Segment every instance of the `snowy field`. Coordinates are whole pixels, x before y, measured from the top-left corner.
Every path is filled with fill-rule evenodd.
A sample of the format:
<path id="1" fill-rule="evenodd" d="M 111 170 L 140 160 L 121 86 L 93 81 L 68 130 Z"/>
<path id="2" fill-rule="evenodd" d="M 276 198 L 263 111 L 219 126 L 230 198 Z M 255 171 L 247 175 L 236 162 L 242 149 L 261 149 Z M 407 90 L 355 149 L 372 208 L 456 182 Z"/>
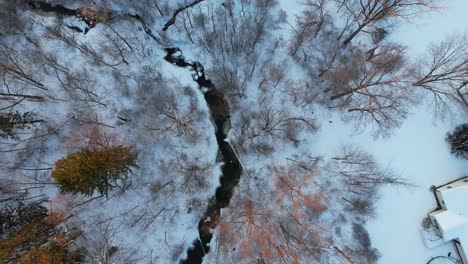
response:
<path id="1" fill-rule="evenodd" d="M 419 231 L 423 217 L 436 207 L 436 201 L 429 189 L 431 185 L 437 186 L 464 176 L 468 175 L 468 161 L 457 159 L 449 153 L 448 146 L 444 139 L 447 132 L 457 124 L 468 121 L 468 117 L 462 115 L 457 119 L 444 122 L 434 122 L 426 108 L 422 107 L 406 120 L 401 128 L 390 139 L 373 142 L 369 142 L 368 150 L 372 152 L 380 162 L 389 163 L 396 171 L 416 185 L 414 188 L 401 190 L 391 188 L 385 189 L 382 193 L 382 198 L 377 206 L 377 218 L 368 224 L 368 230 L 371 235 L 373 244 L 383 254 L 379 262 L 383 264 L 404 263 L 426 263 L 432 256 L 447 255 L 449 251 L 453 251 L 452 243 L 438 248 L 430 249 L 425 246 Z M 429 43 L 438 41 L 448 34 L 468 30 L 468 17 L 465 13 L 468 9 L 468 0 L 451 0 L 446 2 L 446 8 L 422 18 L 418 24 L 407 24 L 403 26 L 396 32 L 394 37 L 409 47 L 410 52 L 417 56 Z M 356 140 L 366 145 L 366 137 L 358 137 Z"/>
<path id="2" fill-rule="evenodd" d="M 340 145 L 352 143 L 360 146 L 374 155 L 381 164 L 387 164 L 397 173 L 408 180 L 415 187 L 387 187 L 382 191 L 380 200 L 376 206 L 376 218 L 369 221 L 367 225 L 373 244 L 382 254 L 379 263 L 387 264 L 425 263 L 432 257 L 446 255 L 450 252 L 456 255 L 452 243 L 431 249 L 426 247 L 420 233 L 421 223 L 424 217 L 437 206 L 434 196 L 429 189 L 432 185 L 437 186 L 468 175 L 468 162 L 456 158 L 450 154 L 449 148 L 445 141 L 446 132 L 453 130 L 455 125 L 468 121 L 468 117 L 462 116 L 441 122 L 433 119 L 432 114 L 424 105 L 414 111 L 397 131 L 389 138 L 374 140 L 368 132 L 354 135 L 352 127 L 342 123 L 338 117 L 323 117 L 321 128 L 315 138 L 314 147 L 325 155 L 333 153 Z M 414 57 L 420 56 L 430 42 L 438 42 L 448 35 L 454 33 L 468 30 L 468 0 L 450 0 L 445 3 L 445 7 L 434 13 L 429 14 L 420 18 L 417 23 L 403 23 L 391 36 L 408 47 L 409 53 Z M 288 14 L 288 22 L 293 23 L 295 14 L 299 13 L 300 3 L 282 0 L 282 7 Z"/>
<path id="3" fill-rule="evenodd" d="M 446 255 L 450 252 L 455 253 L 452 243 L 436 248 L 430 249 L 425 246 L 419 231 L 422 219 L 436 207 L 436 201 L 429 189 L 432 185 L 437 186 L 464 176 L 468 175 L 468 162 L 456 158 L 449 153 L 449 148 L 444 139 L 447 132 L 453 129 L 456 124 L 468 121 L 468 117 L 462 116 L 444 122 L 434 121 L 430 112 L 426 107 L 422 106 L 416 110 L 390 138 L 373 141 L 368 133 L 353 136 L 351 132 L 343 133 L 343 131 L 352 131 L 351 127 L 342 124 L 338 118 L 332 119 L 334 123 L 322 122 L 322 131 L 327 131 L 322 135 L 317 135 L 319 148 L 325 151 L 335 149 L 341 144 L 353 142 L 373 154 L 380 163 L 388 165 L 403 177 L 409 180 L 416 187 L 408 188 L 401 188 L 389 187 L 383 190 L 381 199 L 376 206 L 377 210 L 377 217 L 368 223 L 368 230 L 371 236 L 373 245 L 383 254 L 378 262 L 383 264 L 408 263 L 425 263 L 432 257 Z M 406 45 L 411 53 L 416 56 L 430 43 L 439 41 L 448 34 L 468 30 L 468 17 L 465 13 L 468 9 L 468 0 L 452 0 L 447 2 L 446 8 L 422 18 L 417 24 L 403 24 L 393 36 Z"/>
<path id="4" fill-rule="evenodd" d="M 451 250 L 454 255 L 452 244 L 432 249 L 426 247 L 420 233 L 421 223 L 426 214 L 436 207 L 435 197 L 429 189 L 431 185 L 440 185 L 468 174 L 468 162 L 457 159 L 449 153 L 448 147 L 444 139 L 447 132 L 452 129 L 454 124 L 450 122 L 434 125 L 432 117 L 428 116 L 426 109 L 422 108 L 418 110 L 406 120 L 402 127 L 390 138 L 373 141 L 368 133 L 351 136 L 352 128 L 342 124 L 338 118 L 331 118 L 332 123 L 322 122 L 322 128 L 317 136 L 315 146 L 325 153 L 332 151 L 343 144 L 353 143 L 362 147 L 374 155 L 380 163 L 387 164 L 398 173 L 410 181 L 415 187 L 393 187 L 384 188 L 381 195 L 381 199 L 376 206 L 376 218 L 371 220 L 367 225 L 373 244 L 382 254 L 379 263 L 385 264 L 404 263 L 424 263 L 432 257 L 446 255 Z"/>

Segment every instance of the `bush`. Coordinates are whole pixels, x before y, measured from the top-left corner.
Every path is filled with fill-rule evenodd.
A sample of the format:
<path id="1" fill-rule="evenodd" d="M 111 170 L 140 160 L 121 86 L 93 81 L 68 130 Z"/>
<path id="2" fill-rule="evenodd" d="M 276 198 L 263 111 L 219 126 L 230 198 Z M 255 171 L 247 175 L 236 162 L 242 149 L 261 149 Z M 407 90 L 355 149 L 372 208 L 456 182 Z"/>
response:
<path id="1" fill-rule="evenodd" d="M 0 138 L 5 138 L 18 139 L 16 134 L 17 130 L 28 128 L 32 123 L 39 122 L 39 120 L 34 120 L 34 116 L 28 112 L 22 114 L 18 112 L 12 113 L 0 113 Z"/>
<path id="2" fill-rule="evenodd" d="M 380 254 L 377 249 L 373 248 L 370 240 L 368 231 L 361 225 L 354 222 L 352 228 L 353 233 L 353 237 L 355 241 L 354 246 L 355 247 L 354 251 L 356 255 L 363 261 L 358 263 L 377 263 L 379 258 L 380 258 Z"/>
<path id="3" fill-rule="evenodd" d="M 458 126 L 454 129 L 453 133 L 448 133 L 446 139 L 449 143 L 451 146 L 451 153 L 458 157 L 466 159 L 468 159 L 468 123 L 466 123 Z"/>
<path id="4" fill-rule="evenodd" d="M 6 263 L 37 264 L 60 264 L 71 263 L 69 257 L 68 245 L 72 238 L 68 233 L 63 232 L 59 226 L 64 220 L 63 216 L 54 212 L 49 212 L 41 205 L 42 201 L 38 201 L 27 204 L 21 202 L 16 206 L 11 205 L 0 211 L 0 224 L 6 219 L 6 223 L 0 231 L 0 259 Z"/>
<path id="5" fill-rule="evenodd" d="M 127 147 L 121 146 L 110 146 L 108 147 L 86 148 L 77 152 L 70 154 L 56 162 L 55 168 L 52 172 L 52 176 L 59 185 L 62 192 L 71 193 L 81 193 L 85 195 L 92 196 L 95 190 L 102 194 L 107 196 L 109 190 L 121 184 L 126 185 L 129 173 L 131 172 L 131 167 L 136 167 L 136 163 L 137 154 Z"/>

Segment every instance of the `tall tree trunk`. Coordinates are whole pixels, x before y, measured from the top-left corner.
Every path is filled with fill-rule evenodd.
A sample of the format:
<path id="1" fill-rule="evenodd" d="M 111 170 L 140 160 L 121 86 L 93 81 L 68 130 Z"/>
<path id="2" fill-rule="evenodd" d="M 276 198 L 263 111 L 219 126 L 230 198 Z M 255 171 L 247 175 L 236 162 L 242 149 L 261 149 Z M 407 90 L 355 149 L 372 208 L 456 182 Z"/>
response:
<path id="1" fill-rule="evenodd" d="M 330 97 L 330 101 L 331 99 L 332 101 L 342 97 L 353 93 L 363 88 L 364 87 L 356 87 L 358 88 L 354 88 L 338 94 L 334 95 Z"/>
<path id="2" fill-rule="evenodd" d="M 366 26 L 367 26 L 367 23 L 364 23 L 362 24 L 352 33 L 343 41 L 342 46 L 345 46 L 349 44 L 354 37 L 356 37 L 357 34 Z"/>

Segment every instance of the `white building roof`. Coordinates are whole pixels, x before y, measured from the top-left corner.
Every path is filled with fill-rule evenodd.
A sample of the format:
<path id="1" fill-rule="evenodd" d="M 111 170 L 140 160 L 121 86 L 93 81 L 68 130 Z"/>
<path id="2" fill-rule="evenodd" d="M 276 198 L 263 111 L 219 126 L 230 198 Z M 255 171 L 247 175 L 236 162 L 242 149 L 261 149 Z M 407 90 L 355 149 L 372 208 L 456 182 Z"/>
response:
<path id="1" fill-rule="evenodd" d="M 438 191 L 440 191 L 446 209 L 451 211 L 458 215 L 465 216 L 463 217 L 468 217 L 468 179 L 464 178 L 464 179 L 458 181 L 439 188 Z"/>
<path id="2" fill-rule="evenodd" d="M 443 231 L 443 237 L 445 241 L 449 241 L 458 238 L 462 234 L 463 234 L 466 228 L 468 223 L 468 219 L 463 216 L 456 213 L 450 210 L 446 210 L 442 212 L 435 215 L 434 217 L 437 221 L 440 227 Z"/>
<path id="3" fill-rule="evenodd" d="M 435 214 L 434 217 L 443 233 L 443 237 L 446 242 L 454 239 L 458 239 L 463 249 L 465 255 L 468 255 L 468 178 L 464 178 L 455 182 L 448 184 L 437 189 L 440 193 L 442 197 L 442 207 L 446 210 L 443 210 L 439 213 Z"/>

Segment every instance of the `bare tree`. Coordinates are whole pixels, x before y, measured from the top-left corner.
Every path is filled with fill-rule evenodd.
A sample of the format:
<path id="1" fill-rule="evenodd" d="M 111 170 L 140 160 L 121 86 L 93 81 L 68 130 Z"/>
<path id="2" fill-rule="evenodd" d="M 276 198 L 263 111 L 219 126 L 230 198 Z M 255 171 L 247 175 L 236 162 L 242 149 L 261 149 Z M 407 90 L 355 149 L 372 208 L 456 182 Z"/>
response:
<path id="1" fill-rule="evenodd" d="M 119 66 L 123 63 L 127 65 L 130 63 L 128 57 L 131 56 L 130 52 L 133 51 L 133 48 L 128 41 L 111 26 L 109 25 L 110 32 L 102 33 L 105 40 L 98 43 L 98 48 L 96 49 L 99 54 L 101 54 L 103 60 L 107 61 L 107 63 L 113 67 Z"/>
<path id="2" fill-rule="evenodd" d="M 305 41 L 309 38 L 315 38 L 324 27 L 325 24 L 330 23 L 330 16 L 326 10 L 326 6 L 329 0 L 318 0 L 320 1 L 307 0 L 305 3 L 306 7 L 305 11 L 301 15 L 297 17 L 297 23 L 294 36 L 291 43 L 290 52 L 293 57 L 297 55 L 296 54 Z"/>
<path id="3" fill-rule="evenodd" d="M 64 90 L 70 95 L 71 99 L 75 102 L 80 102 L 78 108 L 82 107 L 86 107 L 107 106 L 103 103 L 104 97 L 100 94 L 98 94 L 98 90 L 97 86 L 99 85 L 97 79 L 87 69 L 83 68 L 81 71 L 70 73 L 65 74 L 64 80 L 57 75 L 57 77 Z"/>
<path id="4" fill-rule="evenodd" d="M 275 103 L 273 99 L 274 93 L 260 98 L 258 104 L 258 110 L 249 111 L 245 111 L 242 113 L 240 127 L 239 129 L 242 136 L 242 141 L 245 139 L 251 146 L 259 152 L 262 153 L 263 145 L 266 142 L 290 141 L 296 144 L 300 143 L 299 132 L 302 128 L 308 131 L 315 131 L 317 127 L 316 126 L 313 117 L 306 113 L 297 114 L 292 111 L 285 100 Z M 240 142 L 241 146 L 244 142 Z"/>
<path id="5" fill-rule="evenodd" d="M 294 104 L 297 107 L 301 108 L 305 110 L 313 106 L 318 101 L 320 92 L 314 88 L 314 80 L 311 78 L 306 81 L 298 82 L 291 80 L 287 81 L 282 93 L 288 96 L 290 102 Z"/>
<path id="6" fill-rule="evenodd" d="M 19 51 L 0 43 L 0 74 L 1 86 L 2 90 L 0 94 L 3 95 L 14 95 L 24 90 L 24 89 L 33 87 L 39 89 L 43 90 L 47 90 L 44 85 L 41 81 L 36 79 L 37 74 L 34 74 L 34 70 L 29 67 L 30 62 L 26 60 L 27 56 L 19 56 Z M 35 97 L 33 96 L 23 95 L 26 97 Z"/>
<path id="7" fill-rule="evenodd" d="M 373 215 L 373 204 L 377 196 L 379 187 L 386 185 L 395 185 L 410 186 L 406 180 L 395 175 L 391 169 L 387 168 L 381 168 L 370 154 L 354 146 L 347 145 L 342 147 L 340 155 L 333 157 L 331 162 L 326 169 L 341 181 L 346 191 L 342 193 L 342 198 L 346 203 L 351 211 L 361 215 Z"/>
<path id="8" fill-rule="evenodd" d="M 105 218 L 100 214 L 93 216 L 92 227 L 89 234 L 84 234 L 75 242 L 76 246 L 80 246 L 86 249 L 85 255 L 86 255 L 86 263 L 113 263 L 113 261 L 123 261 L 126 263 L 136 263 L 143 258 L 138 255 L 135 245 L 131 245 L 122 240 L 120 231 L 122 227 L 120 226 L 119 218 L 111 217 Z M 127 215 L 123 215 L 120 217 L 128 217 Z"/>
<path id="9" fill-rule="evenodd" d="M 196 192 L 206 188 L 208 184 L 207 180 L 210 175 L 210 170 L 214 165 L 200 162 L 198 158 L 191 158 L 186 155 L 182 155 L 176 158 L 173 164 L 172 170 L 175 175 L 174 180 L 180 184 L 179 187 L 187 192 Z"/>
<path id="10" fill-rule="evenodd" d="M 191 3 L 187 5 L 181 7 L 175 10 L 172 16 L 164 26 L 162 30 L 165 31 L 172 25 L 175 23 L 176 19 L 178 14 L 190 8 L 191 8 L 204 1 L 205 0 L 196 0 Z M 157 4 L 156 7 L 160 10 Z"/>
<path id="11" fill-rule="evenodd" d="M 196 129 L 195 124 L 203 114 L 197 101 L 193 88 L 179 85 L 175 88 L 182 91 L 176 93 L 171 87 L 167 86 L 166 80 L 161 80 L 159 75 L 154 78 L 142 78 L 138 80 L 137 101 L 142 107 L 133 109 L 134 115 L 144 121 L 142 129 L 155 135 L 172 136 L 172 135 L 181 136 L 188 140 L 194 140 L 198 137 L 199 133 Z"/>
<path id="12" fill-rule="evenodd" d="M 375 27 L 378 22 L 387 22 L 396 18 L 400 18 L 407 19 L 412 18 L 422 13 L 435 9 L 438 0 L 369 0 L 365 1 L 361 0 L 334 0 L 337 4 L 340 13 L 344 14 L 345 18 L 345 25 L 341 35 L 347 34 L 342 43 L 343 47 L 347 45 L 361 32 L 367 31 L 368 32 L 373 31 L 369 28 Z"/>
<path id="13" fill-rule="evenodd" d="M 37 47 L 39 46 L 39 42 L 37 38 L 35 38 L 33 34 L 27 30 L 27 24 L 26 19 L 20 15 L 25 11 L 26 7 L 26 2 L 19 0 L 13 0 L 9 1 L 5 0 L 1 0 L 0 4 L 2 7 L 0 11 L 0 36 L 6 39 L 13 36 L 18 36 L 24 38 L 28 42 L 32 44 Z"/>
<path id="14" fill-rule="evenodd" d="M 325 90 L 326 94 L 330 94 L 330 107 L 334 108 L 338 108 L 344 111 L 345 119 L 354 119 L 356 126 L 357 130 L 364 124 L 372 123 L 375 127 L 374 132 L 376 136 L 382 135 L 385 136 L 389 134 L 392 128 L 398 127 L 402 119 L 406 117 L 408 106 L 412 104 L 416 103 L 412 87 L 410 83 L 411 72 L 406 68 L 406 64 L 403 47 L 393 44 L 388 45 L 374 48 L 371 53 L 360 51 L 356 51 L 349 61 L 346 61 L 335 69 L 327 73 L 324 77 L 330 80 L 329 86 Z"/>
<path id="15" fill-rule="evenodd" d="M 245 96 L 247 87 L 261 68 L 263 61 L 268 61 L 267 56 L 260 56 L 260 52 L 265 54 L 271 51 L 271 46 L 278 46 L 267 44 L 265 41 L 270 35 L 284 20 L 277 8 L 277 0 L 264 0 L 258 1 L 246 0 L 241 2 L 229 0 L 223 2 L 220 6 L 212 1 L 207 1 L 202 5 L 197 6 L 189 12 L 184 12 L 182 17 L 175 24 L 182 32 L 186 32 L 189 39 L 207 55 L 211 57 L 214 65 L 206 72 L 217 87 L 224 90 L 231 101 L 235 101 Z"/>
<path id="16" fill-rule="evenodd" d="M 313 179 L 316 175 L 313 166 L 308 170 L 294 164 L 287 167 L 278 166 L 269 168 L 271 173 L 271 179 L 274 183 L 273 189 L 260 199 L 251 200 L 247 195 L 237 198 L 231 206 L 223 212 L 218 231 L 221 253 L 231 256 L 234 261 L 241 263 L 253 262 L 260 259 L 266 262 L 291 263 L 301 263 L 305 261 L 315 260 L 320 263 L 322 252 L 328 250 L 330 246 L 330 242 L 327 236 L 325 226 L 317 219 L 317 215 L 327 209 L 326 201 L 320 191 L 316 191 L 312 183 Z M 230 250 L 235 247 L 235 251 Z"/>
<path id="17" fill-rule="evenodd" d="M 45 30 L 45 36 L 47 39 L 58 40 L 60 44 L 56 44 L 60 47 L 72 51 L 78 51 L 81 55 L 92 63 L 101 66 L 105 66 L 117 70 L 117 66 L 125 62 L 125 49 L 121 46 L 128 45 L 118 35 L 116 36 L 108 34 L 105 34 L 109 42 L 105 44 L 100 43 L 99 49 L 96 48 L 80 39 L 79 33 L 75 32 L 66 25 L 63 20 L 58 20 L 57 23 L 49 24 L 41 18 L 35 18 L 33 21 Z M 103 46 L 109 48 L 102 54 Z M 109 54 L 112 55 L 108 62 L 107 59 Z M 82 12 L 86 12 L 87 9 L 83 9 Z M 118 59 L 114 58 L 116 57 L 121 57 Z"/>
<path id="18" fill-rule="evenodd" d="M 333 160 L 337 162 L 342 166 L 337 171 L 340 176 L 343 176 L 349 187 L 357 186 L 360 188 L 370 187 L 373 185 L 392 184 L 409 185 L 403 178 L 398 177 L 388 168 L 381 168 L 370 154 L 354 146 L 347 145 L 342 147 L 341 155 L 333 157 Z M 366 184 L 370 184 L 370 186 L 366 186 Z"/>
<path id="19" fill-rule="evenodd" d="M 459 105 L 468 110 L 468 106 L 463 101 L 462 95 L 457 92 L 463 88 L 468 86 L 468 31 L 463 34 L 451 36 L 439 43 L 431 45 L 427 53 L 417 61 L 415 76 L 416 80 L 413 84 L 413 86 L 422 88 L 432 96 L 435 112 L 443 116 L 449 112 L 454 103 Z"/>

